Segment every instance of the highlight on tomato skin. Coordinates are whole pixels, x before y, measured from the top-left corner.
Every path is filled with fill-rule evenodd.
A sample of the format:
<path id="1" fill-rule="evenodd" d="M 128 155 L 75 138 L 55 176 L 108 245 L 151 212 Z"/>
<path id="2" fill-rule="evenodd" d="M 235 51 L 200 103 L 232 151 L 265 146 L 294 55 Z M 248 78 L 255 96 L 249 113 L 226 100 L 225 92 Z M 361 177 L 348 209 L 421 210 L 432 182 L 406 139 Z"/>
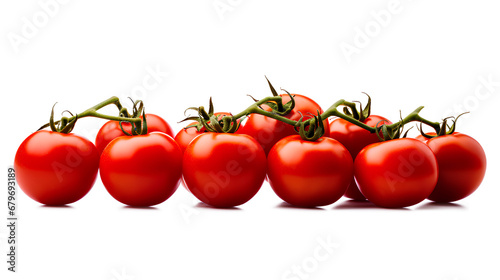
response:
<path id="1" fill-rule="evenodd" d="M 388 208 L 400 208 L 414 205 L 426 199 L 435 189 L 438 178 L 438 163 L 434 154 L 430 148 L 424 143 L 416 139 L 404 138 L 399 139 L 389 140 L 384 142 L 371 144 L 366 147 L 359 153 L 354 162 L 355 178 L 361 192 L 368 200 L 378 206 Z"/>
<path id="2" fill-rule="evenodd" d="M 222 208 L 229 208 L 241 205 L 250 200 L 260 189 L 266 175 L 266 157 L 262 148 L 256 140 L 249 136 L 239 134 L 206 132 L 193 140 L 188 146 L 184 153 L 183 162 L 183 177 L 190 192 L 202 202 L 213 207 Z"/>
<path id="3" fill-rule="evenodd" d="M 486 155 L 482 147 L 474 138 L 462 133 L 454 132 L 453 134 L 440 136 L 427 140 L 427 144 L 435 155 L 438 163 L 439 171 L 439 177 L 434 191 L 429 195 L 428 199 L 437 202 L 451 202 L 460 200 L 470 195 L 477 190 L 484 178 L 487 164 L 486 159 Z"/>
<path id="4" fill-rule="evenodd" d="M 268 177 L 270 185 L 276 194 L 283 200 L 292 205 L 300 207 L 315 207 L 328 205 L 333 203 L 342 197 L 350 183 L 353 173 L 353 161 L 351 155 L 343 145 L 338 141 L 328 137 L 324 137 L 320 138 L 316 141 L 310 141 L 302 140 L 299 135 L 293 135 L 284 138 L 277 143 L 271 150 L 268 156 Z"/>
<path id="5" fill-rule="evenodd" d="M 40 203 L 51 206 L 59 206 L 73 203 L 81 199 L 90 191 L 96 180 L 99 162 L 99 154 L 94 144 L 84 137 L 71 133 L 66 134 L 44 130 L 40 130 L 27 137 L 18 148 L 14 162 L 14 168 L 16 172 L 16 179 L 21 190 L 32 199 Z"/>
<path id="6" fill-rule="evenodd" d="M 112 120 L 105 123 L 99 130 L 95 140 L 96 147 L 100 154 L 111 141 L 116 138 L 122 136 L 127 136 L 121 129 L 118 121 L 112 121 Z M 172 137 L 174 136 L 173 131 L 170 125 L 164 119 L 157 115 L 148 113 L 146 116 L 148 132 L 156 132 L 154 131 L 162 132 Z M 126 122 L 122 122 L 122 126 L 127 133 L 131 133 L 131 127 L 130 123 Z"/>
<path id="7" fill-rule="evenodd" d="M 100 158 L 100 173 L 101 179 L 106 189 L 112 197 L 124 204 L 135 207 L 147 207 L 156 205 L 161 203 L 168 199 L 177 189 L 179 185 L 182 173 L 182 151 L 172 137 L 161 132 L 152 132 L 144 135 L 122 136 L 114 139 L 107 145 Z"/>
<path id="8" fill-rule="evenodd" d="M 380 142 L 380 140 L 375 133 L 371 133 L 364 129 L 341 118 L 337 118 L 330 122 L 330 137 L 337 140 L 346 147 L 354 161 L 358 154 L 362 149 L 370 144 Z M 353 176 L 350 184 L 344 195 L 346 197 L 355 200 L 367 200 L 360 191 Z M 393 124 L 389 120 L 381 116 L 375 115 L 371 115 L 362 122 L 373 127 L 382 125 L 383 124 Z"/>

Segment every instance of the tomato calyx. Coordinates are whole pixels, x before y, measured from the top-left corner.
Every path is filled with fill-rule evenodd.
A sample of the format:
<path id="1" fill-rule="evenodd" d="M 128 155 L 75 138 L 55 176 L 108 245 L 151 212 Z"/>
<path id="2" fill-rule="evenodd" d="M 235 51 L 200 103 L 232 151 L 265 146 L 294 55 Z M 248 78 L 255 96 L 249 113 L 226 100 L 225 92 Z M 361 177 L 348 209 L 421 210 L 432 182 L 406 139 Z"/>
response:
<path id="1" fill-rule="evenodd" d="M 197 122 L 184 128 L 185 129 L 192 127 L 196 127 L 197 131 L 200 131 L 204 127 L 206 131 L 220 133 L 233 133 L 238 130 L 240 125 L 240 121 L 232 115 L 228 116 L 218 115 L 214 113 L 214 108 L 212 100 L 212 97 L 210 97 L 209 102 L 209 109 L 207 113 L 204 106 L 196 107 L 190 107 L 185 110 L 185 114 L 188 110 L 192 110 L 197 112 L 198 116 L 189 116 L 179 122 L 191 120 Z"/>
<path id="2" fill-rule="evenodd" d="M 375 127 L 377 132 L 376 134 L 379 140 L 382 141 L 393 140 L 395 139 L 406 138 L 408 133 L 413 127 L 411 127 L 403 133 L 404 129 L 404 123 L 402 122 L 395 123 L 398 124 L 393 128 L 389 129 L 390 126 L 383 124 L 379 126 L 380 123 L 385 121 L 379 121 Z"/>
<path id="3" fill-rule="evenodd" d="M 456 117 L 452 116 L 444 118 L 442 122 L 439 127 L 439 130 L 436 130 L 436 135 L 431 135 L 424 132 L 422 127 L 422 123 L 421 122 L 418 128 L 418 129 L 421 135 L 427 139 L 429 139 L 441 136 L 450 135 L 454 133 L 456 129 L 456 124 L 459 118 L 463 115 L 468 113 L 470 112 L 464 112 Z M 452 126 L 448 125 L 448 120 L 452 118 Z"/>
<path id="4" fill-rule="evenodd" d="M 325 131 L 324 125 L 319 110 L 317 110 L 317 115 L 315 115 L 309 114 L 313 116 L 313 117 L 312 121 L 305 122 L 301 121 L 303 119 L 303 115 L 299 120 L 298 126 L 293 127 L 299 134 L 303 140 L 310 141 L 315 141 L 322 137 L 324 135 Z"/>
<path id="5" fill-rule="evenodd" d="M 281 116 L 284 116 L 289 114 L 295 107 L 295 100 L 294 96 L 284 89 L 280 89 L 287 93 L 290 98 L 290 101 L 284 104 L 282 103 L 284 102 L 267 102 L 264 104 L 268 106 L 273 110 L 271 111 Z M 279 95 L 267 77 L 268 76 L 265 76 L 273 96 L 275 97 L 279 97 Z M 258 102 L 259 100 L 254 99 L 255 102 Z M 260 105 L 258 106 L 262 109 L 263 109 Z"/>
<path id="6" fill-rule="evenodd" d="M 141 100 L 141 105 L 142 116 L 142 121 L 141 123 L 137 123 L 126 121 L 119 121 L 119 124 L 120 128 L 124 134 L 128 136 L 141 135 L 146 135 L 148 132 L 147 122 L 145 110 L 142 106 L 142 102 Z M 123 127 L 121 123 L 126 122 L 130 123 L 131 127 L 131 133 L 127 132 Z M 134 106 L 134 112 L 135 110 L 135 104 Z"/>
<path id="7" fill-rule="evenodd" d="M 364 122 L 371 114 L 371 96 L 364 92 L 361 93 L 365 94 L 368 98 L 368 100 L 364 108 L 363 107 L 361 102 L 357 101 L 352 101 L 358 103 L 360 107 L 359 112 L 355 107 L 345 106 L 343 109 L 344 114 L 357 120 L 361 122 Z"/>
<path id="8" fill-rule="evenodd" d="M 114 96 L 78 114 L 74 114 L 67 110 L 66 110 L 61 113 L 69 113 L 71 117 L 62 116 L 60 120 L 54 121 L 54 110 L 56 103 L 52 108 L 49 122 L 40 127 L 37 131 L 50 127 L 51 131 L 67 134 L 71 132 L 74 128 L 78 119 L 86 117 L 93 117 L 110 120 L 119 121 L 121 126 L 121 122 L 128 122 L 132 124 L 132 127 L 141 127 L 142 122 L 142 129 L 136 130 L 140 133 L 147 132 L 147 128 L 143 107 L 143 102 L 139 100 L 134 102 L 133 114 L 129 114 L 126 108 L 122 106 L 118 97 Z M 98 110 L 104 107 L 112 104 L 116 106 L 119 111 L 119 116 L 112 116 L 99 113 Z M 139 116 L 143 114 L 143 119 Z M 131 133 L 135 133 L 133 129 Z M 123 132 L 127 134 L 124 130 Z"/>

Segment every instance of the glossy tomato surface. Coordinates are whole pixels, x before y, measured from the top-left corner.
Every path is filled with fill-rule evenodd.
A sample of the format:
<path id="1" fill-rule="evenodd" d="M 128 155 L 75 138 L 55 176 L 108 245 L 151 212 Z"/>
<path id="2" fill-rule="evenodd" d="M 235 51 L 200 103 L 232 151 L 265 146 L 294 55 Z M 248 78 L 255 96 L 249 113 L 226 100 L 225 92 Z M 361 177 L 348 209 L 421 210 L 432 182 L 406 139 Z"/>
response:
<path id="1" fill-rule="evenodd" d="M 337 140 L 347 148 L 354 160 L 359 152 L 365 147 L 373 143 L 381 142 L 380 141 L 376 134 L 368 131 L 341 118 L 336 118 L 330 124 L 330 137 Z M 350 184 L 344 196 L 356 200 L 365 200 L 365 198 L 359 190 L 353 176 Z M 371 115 L 362 122 L 373 127 L 382 125 L 383 124 L 392 124 L 390 121 L 383 117 L 375 115 Z"/>
<path id="2" fill-rule="evenodd" d="M 364 148 L 358 155 L 355 160 L 354 166 L 355 172 L 355 178 L 361 192 L 368 200 L 378 206 L 390 208 L 397 208 L 410 206 L 418 203 L 427 198 L 432 192 L 436 185 L 438 177 L 438 167 L 436 158 L 430 148 L 424 143 L 415 139 L 404 138 L 372 144 Z"/>
<path id="3" fill-rule="evenodd" d="M 183 175 L 187 188 L 201 201 L 211 206 L 224 208 L 237 206 L 243 204 L 252 198 L 259 190 L 264 180 L 266 173 L 266 157 L 262 148 L 255 139 L 246 135 L 207 132 L 194 139 L 185 151 L 183 162 Z"/>
<path id="4" fill-rule="evenodd" d="M 191 127 L 187 128 L 184 128 L 179 131 L 175 136 L 175 140 L 179 145 L 182 151 L 184 152 L 187 147 L 192 140 L 198 136 L 206 132 L 205 128 L 203 127 L 198 131 L 196 127 Z M 226 112 L 219 112 L 214 114 L 215 115 L 220 117 L 227 116 L 231 116 L 231 114 Z M 193 125 L 199 123 L 197 122 L 193 122 L 188 125 L 185 127 Z"/>
<path id="5" fill-rule="evenodd" d="M 34 133 L 24 140 L 18 149 L 15 157 L 14 166 L 16 173 L 18 183 L 23 192 L 33 199 L 43 204 L 55 206 L 69 204 L 77 201 L 86 195 L 92 187 L 95 181 L 97 174 L 99 162 L 99 155 L 97 150 L 93 143 L 82 137 L 71 133 L 67 134 L 43 130 Z"/>
<path id="6" fill-rule="evenodd" d="M 121 136 L 126 136 L 121 129 L 118 121 L 108 121 L 101 127 L 96 137 L 95 143 L 100 154 L 110 142 L 114 139 Z M 173 137 L 173 133 L 172 129 L 168 123 L 162 118 L 156 115 L 152 114 L 146 114 L 146 118 L 147 122 L 148 132 L 162 132 Z M 122 126 L 127 132 L 131 133 L 131 127 L 130 123 L 126 122 L 122 122 Z"/>
<path id="7" fill-rule="evenodd" d="M 259 142 L 267 155 L 271 149 L 278 141 L 287 136 L 293 135 L 297 135 L 297 133 L 294 129 L 294 127 L 277 120 L 258 114 L 250 114 L 246 121 L 238 131 L 238 133 L 251 136 Z M 285 116 L 286 118 L 297 121 L 301 118 L 301 113 L 304 117 L 303 121 L 312 117 L 307 113 L 317 115 L 317 109 L 321 114 L 323 111 L 317 103 L 311 99 L 305 96 L 297 94 L 293 94 L 295 101 L 295 107 L 290 113 Z M 325 135 L 329 135 L 329 125 L 328 120 L 324 120 Z M 290 97 L 286 94 L 281 95 L 284 104 L 290 101 Z M 262 107 L 268 111 L 272 109 L 264 105 Z"/>
<path id="8" fill-rule="evenodd" d="M 293 135 L 280 140 L 271 150 L 268 156 L 268 178 L 272 188 L 278 196 L 286 202 L 293 205 L 303 207 L 312 207 L 328 205 L 338 200 L 345 192 L 350 183 L 353 173 L 353 161 L 351 156 L 345 147 L 336 140 L 324 136 L 316 141 L 303 141 L 299 135 Z"/>
<path id="9" fill-rule="evenodd" d="M 486 170 L 486 156 L 484 151 L 480 144 L 473 138 L 465 134 L 455 132 L 450 135 L 441 136 L 432 138 L 426 142 L 434 153 L 437 159 L 439 170 L 439 177 L 436 187 L 428 198 L 436 202 L 450 202 L 462 199 L 473 193 L 480 185 L 484 177 Z"/>
<path id="10" fill-rule="evenodd" d="M 145 135 L 127 136 L 122 136 L 115 139 L 109 143 L 101 155 L 100 164 L 100 175 L 103 183 L 107 190 L 116 200 L 129 206 L 140 207 L 152 206 L 163 202 L 171 196 L 176 190 L 179 184 L 182 172 L 182 153 L 176 142 L 169 136 L 163 133 L 157 132 L 153 132 Z"/>

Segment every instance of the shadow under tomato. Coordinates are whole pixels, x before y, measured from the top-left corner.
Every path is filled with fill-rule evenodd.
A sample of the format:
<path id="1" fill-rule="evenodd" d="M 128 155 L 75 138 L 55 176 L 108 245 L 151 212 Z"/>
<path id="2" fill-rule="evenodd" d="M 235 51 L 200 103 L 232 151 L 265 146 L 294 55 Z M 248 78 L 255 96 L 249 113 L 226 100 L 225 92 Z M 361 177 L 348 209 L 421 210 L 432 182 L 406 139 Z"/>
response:
<path id="1" fill-rule="evenodd" d="M 51 209 L 49 208 L 60 209 L 58 208 L 63 209 L 74 209 L 74 207 L 70 205 L 41 205 L 38 207 L 43 208 Z"/>
<path id="2" fill-rule="evenodd" d="M 156 207 L 154 206 L 146 206 L 142 207 L 132 206 L 127 205 L 122 207 L 124 209 L 131 209 L 148 210 L 160 210 Z"/>
<path id="3" fill-rule="evenodd" d="M 229 210 L 227 211 L 236 210 L 242 210 L 241 208 L 237 207 L 216 207 L 206 204 L 202 202 L 198 202 L 194 207 L 199 208 L 211 209 L 218 210 Z"/>
<path id="4" fill-rule="evenodd" d="M 404 208 L 386 208 L 377 206 L 371 202 L 367 200 L 362 201 L 356 200 L 345 200 L 335 205 L 332 209 L 336 210 L 355 209 L 367 209 L 388 210 L 396 211 L 400 210 L 407 211 L 412 209 Z"/>
<path id="5" fill-rule="evenodd" d="M 443 202 L 445 203 L 439 202 L 428 202 L 422 205 L 417 208 L 419 210 L 425 210 L 444 209 L 461 209 L 463 210 L 467 208 L 463 206 L 463 205 L 451 202 Z"/>
<path id="6" fill-rule="evenodd" d="M 291 209 L 297 209 L 314 210 L 325 210 L 324 208 L 318 207 L 305 207 L 295 206 L 290 204 L 286 202 L 282 202 L 275 207 L 277 208 L 281 208 L 286 209 L 284 208 Z"/>

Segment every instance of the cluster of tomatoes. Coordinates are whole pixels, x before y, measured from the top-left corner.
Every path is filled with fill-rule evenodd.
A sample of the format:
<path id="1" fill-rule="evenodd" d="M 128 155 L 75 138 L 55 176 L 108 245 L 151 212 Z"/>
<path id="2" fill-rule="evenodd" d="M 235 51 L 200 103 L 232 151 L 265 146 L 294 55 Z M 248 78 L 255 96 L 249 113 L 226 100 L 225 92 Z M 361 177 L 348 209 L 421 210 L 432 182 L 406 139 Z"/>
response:
<path id="1" fill-rule="evenodd" d="M 146 207 L 164 202 L 175 192 L 181 181 L 188 190 L 201 201 L 214 207 L 224 208 L 238 206 L 250 200 L 267 180 L 276 194 L 287 203 L 300 207 L 314 207 L 332 204 L 343 196 L 357 200 L 368 200 L 380 207 L 396 208 L 414 205 L 426 199 L 438 202 L 450 202 L 465 198 L 477 189 L 483 179 L 486 168 L 485 153 L 478 142 L 465 134 L 455 132 L 432 137 L 402 138 L 383 141 L 379 133 L 371 133 L 363 128 L 341 118 L 319 120 L 325 136 L 312 140 L 304 140 L 293 126 L 268 116 L 252 113 L 243 121 L 237 120 L 237 130 L 233 133 L 210 132 L 196 122 L 179 131 L 175 136 L 167 122 L 157 115 L 146 114 L 147 133 L 133 136 L 131 124 L 109 120 L 99 131 L 94 144 L 88 140 L 75 134 L 44 130 L 33 133 L 19 146 L 14 164 L 19 185 L 26 194 L 38 202 L 49 205 L 62 205 L 72 203 L 84 197 L 92 187 L 99 172 L 103 184 L 112 197 L 124 204 L 137 207 Z M 293 94 L 294 107 L 283 117 L 300 122 L 307 114 L 324 113 L 319 105 L 307 96 Z M 359 120 L 371 127 L 392 124 L 386 118 L 369 114 Z M 231 113 L 214 113 L 216 121 Z M 281 96 L 284 103 L 290 102 L 290 94 Z M 262 106 L 263 110 L 272 111 L 271 107 Z"/>

